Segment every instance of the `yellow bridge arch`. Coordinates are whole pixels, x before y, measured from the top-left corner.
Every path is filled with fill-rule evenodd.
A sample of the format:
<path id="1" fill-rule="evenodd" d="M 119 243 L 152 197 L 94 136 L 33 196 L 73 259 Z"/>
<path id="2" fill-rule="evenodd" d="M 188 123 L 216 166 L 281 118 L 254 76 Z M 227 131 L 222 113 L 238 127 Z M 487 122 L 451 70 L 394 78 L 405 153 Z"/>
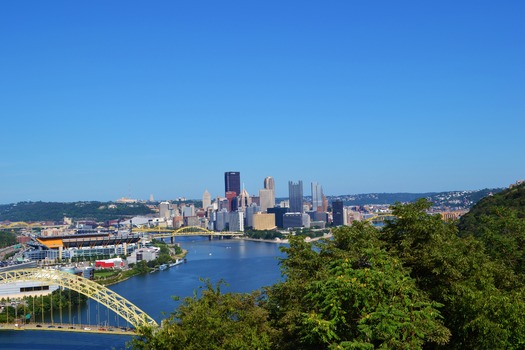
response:
<path id="1" fill-rule="evenodd" d="M 123 297 L 109 289 L 97 283 L 85 278 L 76 275 L 61 271 L 52 269 L 20 269 L 18 270 L 0 272 L 0 284 L 4 284 L 30 281 L 47 283 L 60 286 L 80 293 L 92 299 L 105 306 L 123 318 L 136 328 L 137 327 L 148 324 L 154 326 L 158 326 L 156 321 L 132 303 Z"/>
<path id="2" fill-rule="evenodd" d="M 175 233 L 200 233 L 211 234 L 215 234 L 217 233 L 204 228 L 196 226 L 184 226 L 172 232 Z"/>
<path id="3" fill-rule="evenodd" d="M 232 232 L 228 231 L 222 232 L 211 231 L 205 228 L 200 227 L 196 226 L 184 226 L 177 229 L 165 228 L 155 227 L 157 228 L 133 228 L 133 233 L 156 233 L 155 237 L 169 237 L 191 235 L 197 235 L 220 236 L 241 236 L 245 233 L 241 232 Z"/>

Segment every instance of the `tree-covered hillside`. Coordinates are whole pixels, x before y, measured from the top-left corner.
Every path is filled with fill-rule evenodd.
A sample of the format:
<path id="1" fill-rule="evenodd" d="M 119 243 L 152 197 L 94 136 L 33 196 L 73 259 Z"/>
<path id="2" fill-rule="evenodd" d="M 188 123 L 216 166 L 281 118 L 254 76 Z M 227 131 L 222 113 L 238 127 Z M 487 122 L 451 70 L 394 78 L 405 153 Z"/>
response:
<path id="1" fill-rule="evenodd" d="M 490 194 L 501 192 L 501 188 L 487 189 L 468 191 L 451 191 L 441 192 L 419 193 L 374 193 L 334 196 L 328 196 L 330 202 L 334 200 L 339 199 L 343 201 L 345 205 L 349 205 L 384 204 L 405 203 L 414 202 L 420 198 L 424 198 L 430 201 L 436 206 L 455 208 L 462 208 L 466 209 L 471 207 L 481 199 Z"/>
<path id="2" fill-rule="evenodd" d="M 459 225 L 461 230 L 468 231 L 473 233 L 478 227 L 481 222 L 481 218 L 488 215 L 497 215 L 497 211 L 504 209 L 513 211 L 520 218 L 525 218 L 525 183 L 509 188 L 503 191 L 483 198 L 465 215 L 462 218 Z"/>
<path id="3" fill-rule="evenodd" d="M 525 183 L 512 187 L 492 196 L 487 197 L 483 199 L 468 213 L 461 218 L 459 225 L 461 235 L 465 237 L 473 237 L 482 242 L 485 250 L 492 258 L 503 264 L 508 268 L 520 274 L 525 274 Z"/>
<path id="4" fill-rule="evenodd" d="M 480 204 L 486 214 L 472 217 L 471 225 L 479 230 L 475 234 L 459 229 L 457 223 L 443 221 L 439 215 L 428 214 L 431 203 L 424 199 L 409 204 L 393 206 L 393 212 L 397 219 L 387 223 L 382 230 L 365 223 L 355 223 L 350 227 L 334 228 L 333 239 L 307 243 L 299 237 L 291 238 L 289 247 L 282 248 L 288 255 L 281 262 L 281 268 L 286 280 L 254 294 L 240 294 L 224 293 L 208 283 L 201 297 L 188 298 L 162 325 L 160 330 L 144 327 L 130 345 L 135 349 L 402 349 L 525 349 L 525 289 L 524 248 L 525 226 L 519 214 L 523 208 L 519 188 L 505 191 L 496 206 Z"/>
<path id="5" fill-rule="evenodd" d="M 128 216 L 152 214 L 152 211 L 146 205 L 139 203 L 124 204 L 120 203 L 110 203 L 92 201 L 88 202 L 58 203 L 60 202 L 22 202 L 14 204 L 0 205 L 0 221 L 24 221 L 28 222 L 41 221 L 62 221 L 64 217 L 69 217 L 75 220 L 87 220 L 104 221 Z"/>

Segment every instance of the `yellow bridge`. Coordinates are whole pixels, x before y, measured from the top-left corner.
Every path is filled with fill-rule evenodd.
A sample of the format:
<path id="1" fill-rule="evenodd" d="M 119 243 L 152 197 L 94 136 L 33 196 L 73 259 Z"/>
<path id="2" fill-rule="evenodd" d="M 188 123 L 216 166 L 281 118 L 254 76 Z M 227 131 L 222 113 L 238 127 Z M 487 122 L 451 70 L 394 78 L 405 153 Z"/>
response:
<path id="1" fill-rule="evenodd" d="M 19 282 L 39 282 L 58 286 L 63 288 L 72 290 L 84 295 L 104 306 L 118 315 L 131 324 L 133 329 L 144 325 L 158 326 L 157 322 L 151 317 L 132 303 L 120 295 L 101 285 L 88 279 L 69 273 L 51 269 L 22 269 L 10 271 L 0 272 L 0 284 L 7 284 Z M 40 325 L 30 325 L 21 326 L 17 325 L 2 325 L 4 328 L 31 329 L 83 332 L 90 332 L 94 331 L 99 332 L 99 327 L 74 327 L 68 324 L 67 327 L 60 327 L 48 326 L 44 328 Z M 112 328 L 113 333 L 121 333 L 120 328 L 115 331 Z M 34 328 L 39 326 L 43 328 Z"/>
<path id="2" fill-rule="evenodd" d="M 162 228 L 158 227 L 152 228 L 132 228 L 133 233 L 149 233 L 154 234 L 153 237 L 156 238 L 166 238 L 171 237 L 180 236 L 203 235 L 212 237 L 231 236 L 229 237 L 237 236 L 241 236 L 245 233 L 241 232 L 232 232 L 228 231 L 220 232 L 211 231 L 201 227 L 193 226 L 186 226 L 176 229 Z"/>

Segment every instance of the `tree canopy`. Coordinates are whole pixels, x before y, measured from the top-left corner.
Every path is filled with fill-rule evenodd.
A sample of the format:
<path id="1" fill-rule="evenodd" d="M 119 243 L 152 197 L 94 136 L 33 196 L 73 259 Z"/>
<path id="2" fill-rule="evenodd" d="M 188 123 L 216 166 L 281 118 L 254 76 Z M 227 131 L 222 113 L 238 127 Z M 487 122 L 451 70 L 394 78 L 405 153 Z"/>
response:
<path id="1" fill-rule="evenodd" d="M 140 330 L 140 335 L 129 345 L 136 349 L 321 349 L 525 349 L 525 297 L 523 244 L 525 239 L 525 225 L 519 209 L 508 206 L 502 201 L 470 219 L 469 229 L 454 222 L 443 221 L 439 214 L 428 214 L 431 203 L 425 199 L 409 204 L 397 204 L 392 207 L 396 219 L 390 221 L 380 230 L 365 222 L 334 229 L 332 239 L 309 243 L 300 237 L 291 237 L 289 246 L 282 248 L 288 255 L 280 261 L 281 270 L 286 279 L 259 292 L 248 294 L 221 293 L 219 285 L 214 287 L 207 281 L 201 297 L 188 298 L 157 330 L 147 327 Z"/>

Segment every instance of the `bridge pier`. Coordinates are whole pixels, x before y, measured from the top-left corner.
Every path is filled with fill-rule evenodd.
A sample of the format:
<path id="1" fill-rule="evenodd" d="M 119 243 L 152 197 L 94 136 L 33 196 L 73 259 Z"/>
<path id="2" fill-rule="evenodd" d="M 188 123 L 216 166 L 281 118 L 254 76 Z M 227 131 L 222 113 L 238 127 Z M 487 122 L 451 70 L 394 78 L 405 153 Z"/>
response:
<path id="1" fill-rule="evenodd" d="M 173 246 L 174 242 L 174 236 L 171 236 L 170 238 L 170 242 Z"/>
<path id="2" fill-rule="evenodd" d="M 209 235 L 209 241 L 213 240 L 213 236 L 211 235 Z"/>

